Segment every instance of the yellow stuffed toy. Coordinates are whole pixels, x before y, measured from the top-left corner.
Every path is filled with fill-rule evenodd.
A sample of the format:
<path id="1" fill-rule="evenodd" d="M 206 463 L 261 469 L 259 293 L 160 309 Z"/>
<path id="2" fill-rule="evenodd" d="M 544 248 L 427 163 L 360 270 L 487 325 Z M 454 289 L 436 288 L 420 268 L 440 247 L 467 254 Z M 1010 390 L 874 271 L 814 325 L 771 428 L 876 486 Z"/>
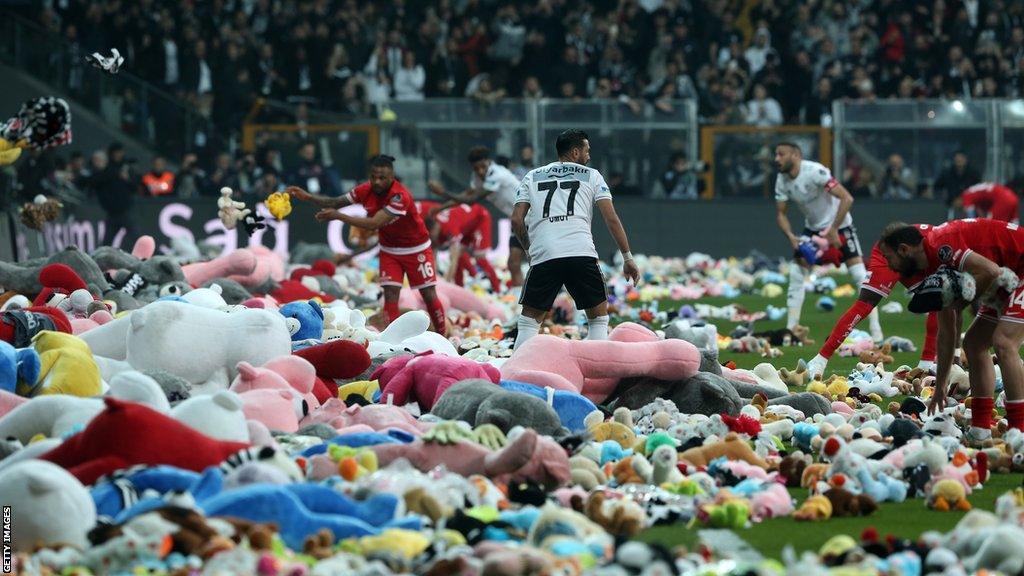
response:
<path id="1" fill-rule="evenodd" d="M 331 459 L 337 462 L 339 473 L 344 479 L 351 482 L 366 475 L 378 471 L 378 462 L 376 453 L 367 448 L 356 448 L 333 444 L 328 447 L 328 453 Z"/>
<path id="2" fill-rule="evenodd" d="M 291 213 L 292 207 L 289 194 L 285 192 L 276 192 L 269 195 L 266 200 L 265 204 L 270 213 L 278 220 L 283 220 Z"/>
<path id="3" fill-rule="evenodd" d="M 380 535 L 366 536 L 356 539 L 356 548 L 364 555 L 369 555 L 378 552 L 390 553 L 410 560 L 424 552 L 430 545 L 430 540 L 421 532 L 409 530 L 392 528 L 383 530 Z"/>
<path id="4" fill-rule="evenodd" d="M 362 380 L 348 383 L 338 387 L 338 398 L 345 401 L 352 395 L 360 396 L 370 403 L 374 402 L 374 396 L 379 390 L 379 382 L 376 380 Z"/>
<path id="5" fill-rule="evenodd" d="M 0 166 L 6 166 L 14 163 L 20 156 L 23 148 L 5 139 L 0 138 Z"/>
<path id="6" fill-rule="evenodd" d="M 67 394 L 82 397 L 90 397 L 99 395 L 103 392 L 100 371 L 87 344 L 79 338 L 70 334 L 53 331 L 41 331 L 32 339 L 33 345 L 40 357 L 41 368 L 37 382 L 33 387 L 19 387 L 18 394 L 25 396 L 32 396 L 44 394 Z"/>
<path id="7" fill-rule="evenodd" d="M 623 423 L 614 420 L 606 421 L 603 420 L 603 414 L 599 411 L 593 411 L 584 420 L 587 430 L 593 441 L 602 442 L 609 440 L 615 441 L 624 449 L 633 449 L 637 441 L 636 433 Z"/>

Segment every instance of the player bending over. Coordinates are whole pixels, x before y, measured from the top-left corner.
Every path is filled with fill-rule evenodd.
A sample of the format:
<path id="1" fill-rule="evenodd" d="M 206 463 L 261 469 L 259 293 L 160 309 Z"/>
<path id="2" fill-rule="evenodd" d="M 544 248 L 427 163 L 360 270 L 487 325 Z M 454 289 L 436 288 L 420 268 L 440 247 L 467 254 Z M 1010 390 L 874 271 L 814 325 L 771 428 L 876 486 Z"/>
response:
<path id="1" fill-rule="evenodd" d="M 918 286 L 925 276 L 920 274 L 909 277 L 903 277 L 889 268 L 878 244 L 873 247 L 870 255 L 867 276 L 861 285 L 858 298 L 839 320 L 815 357 L 807 363 L 808 372 L 813 378 L 823 375 L 828 362 L 838 348 L 858 323 L 875 310 L 882 299 L 888 297 L 898 281 L 910 290 Z M 936 354 L 935 350 L 937 319 L 935 313 L 929 313 L 927 317 L 925 339 L 918 368 L 934 371 Z M 921 231 L 930 229 L 929 225 L 916 225 Z"/>
<path id="2" fill-rule="evenodd" d="M 472 168 L 469 187 L 461 194 L 448 193 L 440 182 L 432 181 L 428 182 L 428 186 L 433 193 L 449 198 L 442 208 L 451 207 L 459 203 L 477 203 L 486 199 L 504 216 L 511 217 L 516 199 L 516 193 L 521 181 L 509 170 L 493 161 L 491 152 L 487 147 L 479 146 L 470 150 L 467 159 Z M 514 291 L 523 285 L 522 267 L 525 251 L 513 232 L 509 242 L 508 268 L 511 276 L 511 285 Z"/>
<path id="3" fill-rule="evenodd" d="M 1010 427 L 1024 429 L 1024 367 L 1019 352 L 1024 336 L 1024 285 L 1009 292 L 1003 287 L 1013 286 L 1024 270 L 1024 232 L 1015 224 L 996 221 L 967 219 L 949 222 L 929 229 L 901 223 L 889 224 L 878 243 L 890 269 L 906 277 L 929 275 L 946 266 L 970 274 L 976 282 L 976 293 L 982 305 L 963 339 L 963 351 L 970 366 L 969 374 L 972 402 L 972 426 L 966 436 L 969 443 L 975 445 L 991 437 L 995 387 L 994 365 L 989 350 L 994 349 L 1001 370 L 1006 396 L 1006 415 Z M 929 405 L 929 413 L 944 409 L 957 330 L 957 305 L 938 311 L 937 346 L 937 366 L 934 395 Z"/>
<path id="4" fill-rule="evenodd" d="M 611 193 L 602 175 L 595 169 L 586 166 L 590 159 L 590 143 L 586 132 L 574 129 L 561 132 L 556 141 L 558 161 L 528 172 L 518 188 L 512 219 L 513 231 L 528 253 L 531 266 L 520 299 L 523 309 L 518 321 L 518 334 L 513 348 L 517 348 L 539 332 L 540 323 L 564 285 L 578 308 L 586 311 L 589 328 L 587 339 L 596 340 L 607 339 L 609 321 L 605 283 L 600 270 L 591 228 L 594 204 L 598 208 L 624 259 L 623 274 L 635 284 L 639 281 L 639 271 L 630 252 L 627 235 L 613 206 Z"/>
<path id="5" fill-rule="evenodd" d="M 449 249 L 450 264 L 445 274 L 445 279 L 463 287 L 465 272 L 475 276 L 474 264 L 488 276 L 494 294 L 501 292 L 501 285 L 496 273 L 486 256 L 486 252 L 491 243 L 491 218 L 486 208 L 478 204 L 473 205 L 459 204 L 450 208 L 442 208 L 439 203 L 423 200 L 416 203 L 419 210 L 424 216 L 434 248 L 438 250 Z"/>
<path id="6" fill-rule="evenodd" d="M 1017 223 L 1019 216 L 1019 199 L 1017 195 L 1012 189 L 997 183 L 980 183 L 969 188 L 962 193 L 958 201 L 969 217 L 987 218 L 1007 222 Z"/>
<path id="7" fill-rule="evenodd" d="M 436 295 L 435 259 L 428 232 L 409 191 L 395 178 L 393 166 L 394 158 L 384 155 L 376 155 L 369 160 L 369 180 L 356 186 L 347 195 L 340 197 L 328 197 L 313 194 L 293 185 L 286 190 L 296 199 L 309 202 L 322 208 L 316 215 L 317 221 L 337 220 L 359 228 L 378 232 L 379 254 L 379 281 L 383 289 L 385 321 L 389 323 L 399 316 L 399 298 L 404 278 L 408 278 L 410 287 L 420 291 L 431 318 L 435 331 L 443 335 L 447 334 L 445 311 L 441 302 Z M 350 216 L 338 210 L 352 204 L 361 204 L 366 210 L 367 217 Z"/>
<path id="8" fill-rule="evenodd" d="M 860 286 L 867 279 L 867 272 L 863 262 L 861 249 L 850 211 L 853 201 L 852 196 L 832 175 L 828 168 L 816 162 L 802 159 L 802 152 L 796 144 L 784 141 L 775 147 L 775 162 L 779 171 L 775 186 L 778 226 L 789 240 L 794 250 L 795 266 L 790 266 L 787 300 L 788 309 L 787 328 L 791 329 L 799 324 L 805 293 L 805 277 L 810 268 L 799 252 L 800 238 L 793 233 L 787 215 L 788 202 L 795 202 L 805 216 L 804 237 L 819 236 L 827 239 L 831 246 L 837 247 L 854 281 Z M 872 309 L 869 314 L 871 336 L 876 342 L 883 339 L 877 310 Z"/>

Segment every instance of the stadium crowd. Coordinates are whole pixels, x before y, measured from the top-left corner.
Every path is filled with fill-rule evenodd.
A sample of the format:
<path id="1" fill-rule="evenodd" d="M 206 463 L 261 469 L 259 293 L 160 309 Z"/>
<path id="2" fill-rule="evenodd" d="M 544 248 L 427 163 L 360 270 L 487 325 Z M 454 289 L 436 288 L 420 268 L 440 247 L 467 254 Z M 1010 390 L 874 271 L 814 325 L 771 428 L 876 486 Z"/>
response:
<path id="1" fill-rule="evenodd" d="M 741 2 L 692 0 L 352 0 L 172 0 L 106 1 L 62 0 L 39 12 L 39 21 L 88 52 L 116 47 L 128 57 L 133 73 L 195 101 L 224 126 L 235 126 L 255 97 L 289 98 L 356 115 L 370 115 L 372 105 L 395 100 L 469 96 L 489 102 L 509 97 L 606 98 L 667 104 L 670 98 L 698 98 L 702 118 L 708 123 L 745 123 L 768 126 L 785 123 L 828 124 L 831 103 L 834 99 L 1020 97 L 1024 70 L 1024 0 L 831 0 Z"/>
<path id="2" fill-rule="evenodd" d="M 673 98 L 697 99 L 701 123 L 767 126 L 798 124 L 830 126 L 832 103 L 837 99 L 1020 97 L 1024 94 L 1024 0 L 829 0 L 744 2 L 721 0 L 341 0 L 138 0 L 60 0 L 31 9 L 33 18 L 74 45 L 77 55 L 116 47 L 127 57 L 129 72 L 194 103 L 225 134 L 236 134 L 257 97 L 293 103 L 294 120 L 301 123 L 311 109 L 371 118 L 387 101 L 466 96 L 486 103 L 508 98 L 616 99 L 639 115 L 643 109 L 670 112 Z M 220 140 L 198 154 L 168 160 L 181 168 L 174 183 L 157 192 L 188 196 L 205 185 L 233 179 L 244 193 L 262 194 L 266 188 L 294 182 L 299 167 L 281 166 L 280 151 L 260 150 L 255 156 L 216 154 L 228 147 Z M 883 166 L 861 167 L 854 160 L 842 176 L 854 195 L 903 199 L 932 194 L 950 199 L 960 192 L 947 184 L 975 178 L 975 167 L 967 172 L 949 156 L 943 161 L 945 178 L 924 182 L 902 156 L 893 153 Z M 676 156 L 669 160 L 659 181 L 667 197 L 696 198 L 696 165 Z M 720 178 L 721 196 L 758 194 L 768 180 L 757 175 L 747 186 Z M 143 194 L 153 190 L 137 180 L 151 167 L 137 166 L 132 181 Z M 124 105 L 126 132 L 131 133 L 133 107 Z M 327 170 L 328 190 L 336 189 L 338 178 Z"/>

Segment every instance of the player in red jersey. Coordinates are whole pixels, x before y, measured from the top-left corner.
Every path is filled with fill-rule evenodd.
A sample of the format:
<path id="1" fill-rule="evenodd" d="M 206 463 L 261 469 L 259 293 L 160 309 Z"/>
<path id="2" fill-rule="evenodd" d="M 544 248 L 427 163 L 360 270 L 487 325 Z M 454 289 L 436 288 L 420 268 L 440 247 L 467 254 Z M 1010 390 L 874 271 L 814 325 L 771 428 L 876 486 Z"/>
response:
<path id="1" fill-rule="evenodd" d="M 889 269 L 877 243 L 870 253 L 867 275 L 860 287 L 858 299 L 841 317 L 815 357 L 807 363 L 808 372 L 814 378 L 823 374 L 829 360 L 856 325 L 875 309 L 883 299 L 889 296 L 896 283 L 899 282 L 909 289 L 916 287 L 926 277 L 922 273 L 906 279 Z M 918 367 L 931 371 L 935 370 L 937 318 L 935 312 L 927 315 L 925 339 Z M 930 225 L 916 225 L 922 230 L 928 230 Z"/>
<path id="2" fill-rule="evenodd" d="M 409 191 L 394 178 L 393 157 L 378 154 L 369 160 L 369 181 L 358 185 L 345 196 L 335 198 L 316 195 L 293 185 L 286 190 L 295 198 L 312 203 L 323 209 L 315 215 L 318 221 L 338 220 L 353 226 L 378 232 L 380 280 L 384 293 L 384 310 L 388 324 L 400 315 L 398 304 L 404 276 L 408 278 L 410 287 L 419 290 L 430 314 L 435 331 L 443 335 L 447 334 L 445 311 L 436 294 L 436 282 L 435 259 L 428 232 Z M 367 212 L 366 218 L 343 214 L 339 209 L 352 204 L 362 204 Z"/>
<path id="3" fill-rule="evenodd" d="M 969 188 L 963 192 L 958 200 L 960 204 L 967 213 L 968 217 L 988 218 L 1005 222 L 1012 222 L 1017 223 L 1019 218 L 1019 199 L 1017 195 L 1012 189 L 997 183 L 980 183 Z"/>
<path id="4" fill-rule="evenodd" d="M 464 286 L 464 273 L 475 274 L 474 262 L 487 276 L 494 292 L 500 291 L 500 282 L 495 271 L 486 258 L 486 251 L 491 245 L 491 218 L 486 208 L 478 204 L 474 205 L 458 204 L 449 208 L 439 203 L 427 200 L 419 200 L 416 204 L 427 225 L 434 247 L 438 249 L 448 249 L 451 263 L 445 275 L 446 280 L 453 281 L 460 286 Z"/>
<path id="5" fill-rule="evenodd" d="M 1017 224 L 988 220 L 967 219 L 950 222 L 928 229 L 902 223 L 889 224 L 878 243 L 890 269 L 900 273 L 903 278 L 932 274 L 941 267 L 950 267 L 974 276 L 978 301 L 982 304 L 975 320 L 964 335 L 963 350 L 971 369 L 969 373 L 972 401 L 972 427 L 968 433 L 968 439 L 973 445 L 990 438 L 995 388 L 994 366 L 989 351 L 993 348 L 1001 370 L 1006 396 L 1006 412 L 1009 426 L 1024 429 L 1024 365 L 1018 352 L 1024 340 L 1024 285 L 1016 288 L 1016 282 L 1024 270 L 1024 233 Z M 944 408 L 957 326 L 956 305 L 938 312 L 937 348 L 938 358 L 935 392 L 929 407 L 930 412 Z"/>

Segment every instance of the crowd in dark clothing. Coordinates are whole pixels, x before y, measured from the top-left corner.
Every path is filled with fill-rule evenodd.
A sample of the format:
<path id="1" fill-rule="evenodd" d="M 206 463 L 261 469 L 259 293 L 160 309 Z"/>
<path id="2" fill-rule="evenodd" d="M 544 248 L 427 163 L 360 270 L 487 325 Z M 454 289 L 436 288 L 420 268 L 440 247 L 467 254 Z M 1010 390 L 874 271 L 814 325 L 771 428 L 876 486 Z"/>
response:
<path id="1" fill-rule="evenodd" d="M 1024 87 L 1024 0 L 826 0 L 742 2 L 723 0 L 352 0 L 64 0 L 35 15 L 45 26 L 80 44 L 83 52 L 118 47 L 127 58 L 126 70 L 195 102 L 221 126 L 236 127 L 256 97 L 301 100 L 318 107 L 357 115 L 373 114 L 372 104 L 436 97 L 473 97 L 489 101 L 510 97 L 613 98 L 641 100 L 698 99 L 703 120 L 718 123 L 827 123 L 834 99 L 1019 97 Z"/>

